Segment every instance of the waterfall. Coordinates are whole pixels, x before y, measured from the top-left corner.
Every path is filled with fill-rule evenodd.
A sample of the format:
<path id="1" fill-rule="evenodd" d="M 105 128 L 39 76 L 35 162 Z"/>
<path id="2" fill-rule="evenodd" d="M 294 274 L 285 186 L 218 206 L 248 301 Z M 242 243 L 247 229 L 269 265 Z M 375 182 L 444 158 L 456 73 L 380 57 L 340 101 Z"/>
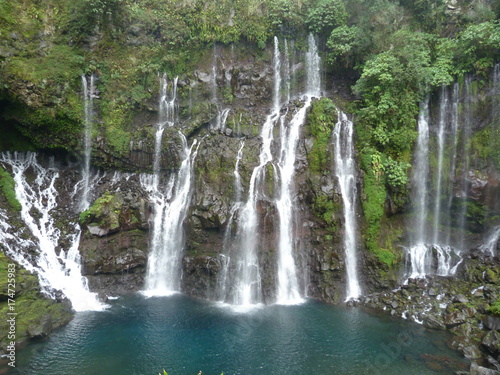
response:
<path id="1" fill-rule="evenodd" d="M 418 136 L 417 140 L 412 184 L 413 182 L 414 195 L 413 200 L 416 205 L 415 211 L 416 217 L 415 228 L 415 232 L 409 252 L 411 267 L 410 277 L 422 277 L 426 274 L 429 262 L 430 249 L 425 242 L 425 223 L 427 212 L 427 180 L 429 169 L 429 126 L 428 99 L 425 102 L 421 103 L 420 108 L 418 122 Z"/>
<path id="2" fill-rule="evenodd" d="M 186 137 L 179 132 L 183 145 L 184 158 L 177 174 L 171 176 L 166 187 L 162 190 L 155 175 L 141 175 L 141 183 L 149 193 L 154 209 L 152 235 L 148 261 L 144 294 L 148 296 L 165 296 L 180 291 L 181 263 L 184 244 L 184 235 L 182 226 L 190 204 L 192 189 L 192 167 L 196 158 L 199 145 L 196 140 L 189 148 Z"/>
<path id="3" fill-rule="evenodd" d="M 222 268 L 218 283 L 218 288 L 217 299 L 223 302 L 225 299 L 228 292 L 228 284 L 233 280 L 229 279 L 231 260 L 233 254 L 238 250 L 234 248 L 234 244 L 233 225 L 234 225 L 237 212 L 242 208 L 242 197 L 243 189 L 239 167 L 241 161 L 243 157 L 243 150 L 245 143 L 242 139 L 239 147 L 233 173 L 234 177 L 234 189 L 235 193 L 234 200 L 235 203 L 232 205 L 229 217 L 224 234 L 223 247 L 223 253 L 220 257 Z M 238 256 L 235 253 L 234 256 Z"/>
<path id="4" fill-rule="evenodd" d="M 163 128 L 167 125 L 170 127 L 174 125 L 175 121 L 176 107 L 177 85 L 178 81 L 178 77 L 174 78 L 172 84 L 171 93 L 169 99 L 168 86 L 168 82 L 167 75 L 163 74 L 161 78 L 161 88 L 159 100 L 159 116 L 158 127 Z"/>
<path id="5" fill-rule="evenodd" d="M 453 274 L 461 258 L 460 254 L 464 247 L 464 231 L 467 208 L 466 204 L 468 164 L 468 146 L 471 130 L 471 108 L 470 78 L 466 77 L 463 94 L 464 106 L 462 116 L 459 118 L 459 86 L 456 82 L 451 88 L 442 86 L 439 97 L 439 111 L 435 132 L 431 132 L 432 124 L 429 124 L 428 103 L 421 104 L 418 125 L 419 136 L 417 140 L 412 183 L 413 187 L 412 200 L 415 206 L 415 228 L 407 256 L 409 277 L 424 277 L 428 274 L 447 275 Z M 436 168 L 430 168 L 430 135 L 435 133 L 436 148 Z M 464 201 L 458 213 L 454 211 L 454 197 Z M 452 226 L 458 227 L 459 235 L 452 235 Z M 456 179 L 457 167 L 461 167 L 458 173 L 459 180 Z M 431 180 L 434 184 L 434 192 L 430 186 Z M 454 189 L 459 188 L 458 194 Z"/>
<path id="6" fill-rule="evenodd" d="M 335 172 L 339 185 L 343 202 L 343 209 L 345 224 L 344 243 L 347 277 L 347 286 L 346 301 L 358 298 L 361 294 L 361 290 L 357 274 L 356 227 L 356 179 L 355 175 L 356 171 L 354 155 L 353 134 L 353 124 L 344 113 L 339 111 L 338 114 L 338 120 L 334 127 L 333 136 L 334 148 Z"/>
<path id="7" fill-rule="evenodd" d="M 168 81 L 165 73 L 161 79 L 161 87 L 159 103 L 159 119 L 155 139 L 155 149 L 152 175 L 141 175 L 141 182 L 149 194 L 154 210 L 152 221 L 152 230 L 150 250 L 147 268 L 144 294 L 148 296 L 157 296 L 168 295 L 179 291 L 180 285 L 180 270 L 184 241 L 182 225 L 188 210 L 191 197 L 192 173 L 192 166 L 196 157 L 199 145 L 196 140 L 189 148 L 185 135 L 179 132 L 183 147 L 183 160 L 177 174 L 172 174 L 166 185 L 162 186 L 160 181 L 161 169 L 161 152 L 162 136 L 166 125 L 170 127 L 175 125 L 177 77 L 173 81 L 170 100 L 168 96 Z"/>
<path id="8" fill-rule="evenodd" d="M 498 245 L 498 242 L 500 238 L 500 227 L 496 227 L 491 233 L 488 237 L 484 244 L 479 247 L 483 252 L 488 253 L 492 256 L 495 256 L 496 251 L 495 251 Z"/>
<path id="9" fill-rule="evenodd" d="M 235 192 L 235 202 L 240 202 L 243 189 L 240 172 L 239 171 L 239 165 L 243 157 L 243 149 L 245 145 L 245 143 L 243 140 L 240 142 L 240 146 L 237 154 L 237 158 L 235 164 L 235 168 L 233 173 L 235 180 L 234 184 Z"/>
<path id="10" fill-rule="evenodd" d="M 285 84 L 286 102 L 287 103 L 290 101 L 291 97 L 291 81 L 290 64 L 289 53 L 288 42 L 285 38 L 284 47 L 284 53 L 285 57 L 284 66 Z"/>
<path id="11" fill-rule="evenodd" d="M 320 73 L 321 65 L 321 60 L 319 56 L 318 51 L 317 45 L 313 35 L 309 33 L 308 40 L 308 51 L 306 54 L 306 65 L 307 73 L 306 71 L 307 83 L 307 93 L 308 95 L 317 97 L 321 96 L 321 77 Z"/>
<path id="12" fill-rule="evenodd" d="M 295 218 L 294 210 L 295 204 L 293 197 L 294 191 L 294 183 L 293 179 L 295 171 L 296 150 L 301 128 L 305 121 L 307 111 L 311 105 L 313 96 L 319 96 L 321 91 L 320 70 L 320 60 L 314 38 L 310 35 L 308 39 L 309 45 L 308 52 L 306 53 L 307 87 L 304 105 L 293 117 L 285 127 L 285 116 L 281 117 L 281 140 L 280 156 L 277 166 L 279 171 L 280 195 L 276 202 L 280 220 L 279 231 L 278 273 L 277 284 L 277 303 L 284 304 L 294 304 L 303 302 L 299 289 L 297 274 L 296 260 L 294 256 L 295 244 L 294 238 Z M 285 66 L 285 87 L 289 98 L 290 78 L 289 71 Z M 275 54 L 279 55 L 277 39 L 275 36 Z M 286 48 L 286 55 L 285 63 L 288 64 L 288 52 Z M 275 83 L 275 90 L 280 87 L 279 83 Z M 275 64 L 279 59 L 275 57 Z M 277 70 L 278 66 L 274 65 Z"/>
<path id="13" fill-rule="evenodd" d="M 91 137 L 93 122 L 93 101 L 95 94 L 94 74 L 91 74 L 90 79 L 90 84 L 88 84 L 86 76 L 82 74 L 81 78 L 82 82 L 84 102 L 84 164 L 82 174 L 82 179 L 83 185 L 81 198 L 79 206 L 80 212 L 85 210 L 90 206 L 89 197 L 90 163 L 92 142 Z"/>
<path id="14" fill-rule="evenodd" d="M 293 183 L 293 179 L 295 172 L 296 149 L 300 133 L 300 128 L 305 121 L 307 110 L 310 106 L 312 98 L 308 95 L 303 107 L 297 112 L 288 125 L 288 133 L 283 125 L 282 127 L 281 142 L 281 156 L 278 165 L 280 181 L 280 194 L 279 198 L 276 202 L 280 220 L 279 227 L 279 240 L 278 271 L 277 302 L 281 304 L 292 304 L 304 302 L 300 295 L 295 260 L 293 255 L 294 249 L 294 235 L 293 231 L 295 224 L 293 208 L 295 207 L 293 196 L 294 188 Z"/>
<path id="15" fill-rule="evenodd" d="M 214 128 L 223 132 L 224 132 L 226 125 L 227 118 L 230 110 L 229 108 L 222 109 L 218 100 L 217 91 L 217 49 L 214 44 L 214 51 L 212 63 L 211 85 L 212 87 L 212 102 L 214 103 L 216 110 L 216 116 Z"/>
<path id="16" fill-rule="evenodd" d="M 53 215 L 59 207 L 58 202 L 58 193 L 55 187 L 56 181 L 59 177 L 58 171 L 55 167 L 44 168 L 37 161 L 36 153 L 19 154 L 1 153 L 0 161 L 6 165 L 11 166 L 15 183 L 16 196 L 21 205 L 21 217 L 26 227 L 33 237 L 33 240 L 25 240 L 26 234 L 23 227 L 19 233 L 11 233 L 12 229 L 5 214 L 1 215 L 0 236 L 3 244 L 9 248 L 9 243 L 13 244 L 8 252 L 12 256 L 22 265 L 31 271 L 35 271 L 38 275 L 42 289 L 49 297 L 55 298 L 55 291 L 60 290 L 70 300 L 75 311 L 101 310 L 106 307 L 98 301 L 95 293 L 89 291 L 86 278 L 81 275 L 80 255 L 78 251 L 78 247 L 81 233 L 78 224 L 73 223 L 69 230 L 70 234 L 63 234 L 56 224 L 56 219 Z M 33 266 L 28 251 L 31 244 L 37 248 L 37 255 Z M 66 241 L 70 244 L 68 249 L 59 249 L 60 245 Z"/>
<path id="17" fill-rule="evenodd" d="M 273 140 L 273 131 L 275 123 L 279 120 L 281 75 L 280 68 L 280 57 L 278 40 L 275 36 L 274 41 L 273 72 L 274 70 L 273 99 L 272 112 L 267 117 L 261 131 L 262 146 L 259 156 L 259 165 L 255 167 L 251 175 L 247 201 L 238 206 L 239 214 L 239 226 L 237 230 L 235 253 L 231 258 L 228 265 L 230 274 L 226 281 L 232 286 L 226 293 L 224 300 L 234 305 L 238 305 L 246 308 L 262 302 L 261 279 L 260 268 L 258 260 L 258 221 L 257 204 L 260 193 L 260 188 L 265 179 L 265 167 L 272 162 L 271 144 Z"/>
<path id="18" fill-rule="evenodd" d="M 436 195 L 434 209 L 434 236 L 433 242 L 438 244 L 439 238 L 439 229 L 441 214 L 441 201 L 443 173 L 443 169 L 446 135 L 445 131 L 446 129 L 446 118 L 449 110 L 448 105 L 448 101 L 446 87 L 443 85 L 441 89 L 441 96 L 439 112 L 439 125 L 437 137 L 438 149 L 437 173 L 436 184 Z"/>
<path id="19" fill-rule="evenodd" d="M 277 198 L 271 201 L 276 205 L 279 218 L 279 233 L 276 287 L 276 302 L 280 304 L 295 304 L 303 302 L 300 291 L 300 285 L 297 275 L 297 261 L 294 256 L 296 240 L 294 233 L 296 225 L 294 206 L 294 182 L 296 151 L 301 127 L 305 121 L 307 111 L 312 102 L 312 97 L 320 93 L 320 83 L 319 72 L 320 60 L 317 54 L 317 47 L 313 37 L 309 38 L 309 50 L 306 55 L 307 77 L 307 94 L 304 99 L 304 105 L 294 114 L 288 123 L 286 119 L 287 113 L 280 115 L 282 97 L 288 101 L 290 97 L 290 74 L 288 53 L 288 46 L 285 42 L 285 59 L 282 63 L 278 37 L 274 37 L 273 71 L 273 99 L 271 111 L 263 125 L 260 136 L 262 142 L 259 158 L 259 163 L 252 172 L 246 202 L 238 202 L 241 196 L 240 179 L 238 169 L 241 156 L 239 152 L 235 166 L 236 203 L 232 208 L 226 230 L 224 244 L 225 252 L 223 260 L 223 283 L 221 297 L 223 301 L 246 308 L 251 307 L 262 302 L 261 277 L 258 254 L 260 241 L 257 205 L 262 198 L 262 188 L 266 181 L 266 169 L 272 168 L 275 185 L 278 189 Z M 273 157 L 271 146 L 274 141 L 274 129 L 278 121 L 280 125 L 279 152 L 278 157 Z M 238 218 L 238 227 L 236 231 L 234 241 L 230 241 L 233 229 L 233 221 Z M 269 202 L 272 198 L 265 196 Z"/>

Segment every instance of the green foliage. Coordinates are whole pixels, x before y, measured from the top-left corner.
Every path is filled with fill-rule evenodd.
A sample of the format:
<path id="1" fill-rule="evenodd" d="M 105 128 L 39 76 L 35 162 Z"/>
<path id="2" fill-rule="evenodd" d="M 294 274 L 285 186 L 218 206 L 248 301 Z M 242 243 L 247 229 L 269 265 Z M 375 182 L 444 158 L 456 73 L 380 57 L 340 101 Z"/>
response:
<path id="1" fill-rule="evenodd" d="M 495 315 L 500 315 L 500 299 L 499 299 L 488 308 L 488 311 Z"/>
<path id="2" fill-rule="evenodd" d="M 398 161 L 393 160 L 392 158 L 388 157 L 384 164 L 384 168 L 386 176 L 386 180 L 389 186 L 398 189 L 405 188 L 408 182 L 408 178 L 407 171 L 411 166 L 410 164 Z"/>
<path id="3" fill-rule="evenodd" d="M 376 248 L 374 251 L 375 254 L 379 260 L 381 262 L 385 264 L 389 267 L 392 267 L 395 258 L 395 254 L 388 250 L 380 248 Z"/>
<path id="4" fill-rule="evenodd" d="M 96 222 L 99 226 L 108 227 L 113 224 L 118 224 L 111 221 L 118 221 L 118 217 L 119 209 L 117 210 L 117 206 L 119 205 L 114 195 L 107 191 L 100 197 L 86 210 L 80 213 L 79 218 L 80 225 L 87 224 L 92 222 Z M 118 212 L 114 212 L 116 209 Z"/>
<path id="5" fill-rule="evenodd" d="M 351 63 L 350 59 L 353 53 L 352 52 L 358 42 L 360 30 L 357 26 L 350 26 L 344 25 L 334 29 L 330 34 L 327 41 L 328 61 L 333 64 L 340 60 L 344 60 L 344 66 L 348 67 Z"/>
<path id="6" fill-rule="evenodd" d="M 485 160 L 491 160 L 496 168 L 500 169 L 500 129 L 497 123 L 494 122 L 474 134 L 471 141 L 472 149 L 476 155 Z M 496 119 L 498 122 L 500 119 Z"/>
<path id="7" fill-rule="evenodd" d="M 474 69 L 480 72 L 484 72 L 493 66 L 495 58 L 498 58 L 499 52 L 498 46 L 500 45 L 500 25 L 498 21 L 492 21 L 471 25 L 459 34 L 457 42 L 457 50 L 458 70 L 464 72 Z"/>
<path id="8" fill-rule="evenodd" d="M 15 182 L 12 176 L 4 169 L 0 165 L 0 188 L 3 193 L 9 204 L 14 210 L 19 211 L 21 210 L 21 205 L 16 196 L 15 189 Z"/>
<path id="9" fill-rule="evenodd" d="M 334 223 L 335 212 L 339 209 L 332 199 L 327 196 L 322 194 L 318 194 L 315 198 L 313 205 L 313 209 L 317 216 L 321 218 L 328 226 L 333 227 Z"/>
<path id="10" fill-rule="evenodd" d="M 334 28 L 345 25 L 347 18 L 347 14 L 343 0 L 320 0 L 318 4 L 308 12 L 306 23 L 308 24 L 310 30 L 315 33 L 328 35 Z"/>

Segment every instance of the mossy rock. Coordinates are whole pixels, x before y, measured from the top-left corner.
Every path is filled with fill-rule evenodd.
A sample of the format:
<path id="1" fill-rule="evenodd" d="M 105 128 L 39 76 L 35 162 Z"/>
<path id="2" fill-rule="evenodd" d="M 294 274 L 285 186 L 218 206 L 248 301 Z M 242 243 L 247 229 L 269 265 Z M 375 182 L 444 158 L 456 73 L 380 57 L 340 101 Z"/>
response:
<path id="1" fill-rule="evenodd" d="M 52 330 L 69 322 L 73 315 L 70 303 L 66 298 L 58 301 L 47 298 L 40 290 L 39 282 L 37 276 L 32 274 L 10 259 L 2 252 L 0 252 L 0 290 L 2 290 L 2 294 L 0 294 L 0 314 L 7 318 L 7 313 L 14 308 L 16 314 L 16 327 L 15 340 L 18 344 L 25 342 L 31 338 L 47 336 Z M 8 291 L 8 284 L 7 286 L 9 264 L 15 264 L 15 274 L 16 292 L 14 298 L 15 304 L 9 303 L 12 296 L 8 296 L 4 291 Z M 11 341 L 8 336 L 9 328 L 7 319 L 0 320 L 0 352 L 5 351 L 8 344 Z"/>

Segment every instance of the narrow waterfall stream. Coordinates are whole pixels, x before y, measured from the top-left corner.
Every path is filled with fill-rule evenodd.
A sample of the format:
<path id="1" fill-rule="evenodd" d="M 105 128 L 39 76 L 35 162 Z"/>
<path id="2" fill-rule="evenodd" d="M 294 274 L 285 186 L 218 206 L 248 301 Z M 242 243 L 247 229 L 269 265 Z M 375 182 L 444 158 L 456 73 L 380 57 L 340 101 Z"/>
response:
<path id="1" fill-rule="evenodd" d="M 152 175 L 141 175 L 141 183 L 149 193 L 154 209 L 150 250 L 146 274 L 144 294 L 148 296 L 156 296 L 169 295 L 180 291 L 181 263 L 184 244 L 183 230 L 182 225 L 188 210 L 192 192 L 192 168 L 199 145 L 196 140 L 189 146 L 186 138 L 180 131 L 179 134 L 183 147 L 182 163 L 177 174 L 172 174 L 167 184 L 162 184 L 160 180 L 161 170 L 161 159 L 162 137 L 165 127 L 174 125 L 175 117 L 177 78 L 173 81 L 170 101 L 168 97 L 168 82 L 165 74 L 161 80 L 161 92 L 159 106 L 159 121 L 157 127 Z"/>
<path id="2" fill-rule="evenodd" d="M 192 191 L 192 166 L 196 158 L 198 147 L 196 140 L 189 146 L 184 135 L 178 132 L 183 144 L 183 161 L 177 174 L 172 175 L 165 189 L 161 185 L 156 185 L 157 181 L 156 175 L 141 175 L 141 182 L 149 193 L 154 205 L 153 228 L 146 277 L 144 295 L 149 296 L 163 296 L 172 294 L 180 291 L 181 264 L 184 246 L 184 234 L 182 225 L 188 210 Z"/>
<path id="3" fill-rule="evenodd" d="M 85 210 L 90 206 L 89 197 L 90 165 L 92 142 L 91 138 L 93 125 L 93 101 L 95 94 L 95 78 L 93 74 L 91 74 L 88 80 L 84 74 L 81 77 L 84 101 L 84 146 L 84 164 L 82 172 L 82 183 L 83 183 L 79 208 L 80 212 Z"/>
<path id="4" fill-rule="evenodd" d="M 346 301 L 358 298 L 361 294 L 361 289 L 358 277 L 357 267 L 356 214 L 356 166 L 354 156 L 353 131 L 353 124 L 344 113 L 339 111 L 338 114 L 338 120 L 334 128 L 333 133 L 335 168 L 335 174 L 338 180 L 343 202 L 344 224 L 344 243 L 347 278 L 347 282 Z"/>
<path id="5" fill-rule="evenodd" d="M 75 311 L 101 310 L 107 307 L 97 300 L 96 294 L 89 291 L 86 278 L 81 275 L 80 255 L 78 251 L 78 246 L 80 238 L 80 229 L 77 223 L 71 223 L 70 233 L 64 233 L 57 227 L 54 212 L 59 209 L 58 192 L 55 185 L 59 177 L 59 173 L 56 167 L 45 168 L 38 162 L 36 153 L 19 154 L 1 153 L 0 162 L 12 168 L 16 195 L 21 205 L 21 218 L 26 226 L 26 230 L 32 235 L 32 239 L 24 240 L 22 233 L 9 233 L 10 226 L 5 215 L 1 215 L 0 236 L 6 245 L 11 243 L 11 250 L 10 255 L 29 270 L 37 273 L 39 278 L 42 289 L 50 298 L 55 298 L 54 291 L 59 290 L 70 300 Z M 32 256 L 28 251 L 32 244 L 37 248 L 36 260 Z M 68 243 L 69 247 L 60 249 L 63 243 Z M 32 265 L 31 260 L 35 260 L 36 266 Z"/>
<path id="6" fill-rule="evenodd" d="M 414 191 L 415 217 L 415 231 L 409 251 L 411 265 L 410 277 L 420 277 L 425 276 L 428 268 L 429 256 L 428 248 L 425 242 L 425 223 L 427 212 L 427 182 L 429 166 L 429 113 L 428 100 L 420 104 L 421 106 L 418 121 L 418 136 L 416 146 L 414 165 L 413 178 L 412 182 Z"/>

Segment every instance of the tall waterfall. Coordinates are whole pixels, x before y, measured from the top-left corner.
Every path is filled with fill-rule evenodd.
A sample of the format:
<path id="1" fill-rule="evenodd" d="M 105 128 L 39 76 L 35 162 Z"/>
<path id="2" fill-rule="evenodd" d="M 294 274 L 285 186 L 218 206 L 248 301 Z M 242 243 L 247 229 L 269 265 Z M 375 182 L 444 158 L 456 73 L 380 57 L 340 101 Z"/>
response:
<path id="1" fill-rule="evenodd" d="M 425 102 L 421 103 L 418 121 L 418 136 L 417 140 L 412 184 L 413 182 L 414 195 L 413 200 L 416 206 L 415 212 L 416 218 L 415 232 L 409 252 L 411 267 L 410 277 L 418 277 L 425 276 L 428 268 L 429 260 L 428 258 L 431 254 L 428 247 L 425 242 L 425 222 L 427 214 L 427 182 L 429 167 L 429 116 L 428 99 Z"/>
<path id="2" fill-rule="evenodd" d="M 343 209 L 345 224 L 344 242 L 347 277 L 347 286 L 346 301 L 358 298 L 361 294 L 361 288 L 359 283 L 357 270 L 356 231 L 356 177 L 355 179 L 356 169 L 354 156 L 353 133 L 353 124 L 344 113 L 339 111 L 338 114 L 338 120 L 334 128 L 333 134 L 335 167 L 335 174 L 338 180 L 343 202 Z"/>
<path id="3" fill-rule="evenodd" d="M 177 174 L 171 176 L 166 187 L 162 190 L 155 175 L 141 175 L 141 182 L 148 192 L 153 203 L 154 211 L 152 236 L 148 261 L 144 294 L 148 296 L 165 296 L 180 291 L 181 263 L 184 244 L 184 235 L 182 226 L 190 203 L 192 191 L 192 167 L 196 158 L 198 147 L 196 139 L 190 147 L 184 135 L 179 132 L 183 145 L 184 158 Z"/>
<path id="4" fill-rule="evenodd" d="M 241 156 L 239 152 L 235 166 L 236 202 L 233 206 L 226 230 L 224 244 L 225 249 L 223 279 L 224 286 L 221 286 L 221 299 L 226 302 L 245 307 L 249 307 L 263 302 L 260 264 L 258 252 L 261 241 L 259 233 L 259 217 L 257 207 L 259 201 L 264 200 L 274 203 L 277 208 L 279 219 L 276 290 L 276 302 L 282 304 L 296 304 L 302 302 L 297 270 L 295 229 L 296 223 L 294 181 L 296 153 L 301 127 L 305 121 L 307 111 L 312 102 L 312 96 L 320 94 L 320 63 L 314 38 L 309 38 L 309 50 L 306 56 L 307 88 L 303 106 L 287 122 L 287 113 L 280 114 L 282 100 L 288 101 L 290 97 L 290 73 L 288 44 L 285 43 L 283 60 L 279 45 L 279 40 L 275 36 L 274 41 L 273 70 L 273 99 L 271 111 L 263 125 L 260 136 L 262 144 L 259 156 L 259 163 L 252 172 L 246 202 L 239 202 L 242 193 L 238 168 Z M 273 183 L 276 189 L 276 198 L 268 196 L 263 190 L 265 183 Z M 272 145 L 279 142 L 279 153 L 275 157 L 272 152 Z M 274 140 L 274 128 L 280 124 L 280 137 Z M 266 181 L 266 171 L 272 170 L 273 181 Z M 233 242 L 233 222 L 236 218 L 238 223 Z"/>
<path id="5" fill-rule="evenodd" d="M 4 164 L 12 167 L 16 196 L 21 205 L 21 217 L 33 239 L 28 241 L 24 229 L 20 229 L 20 233 L 13 233 L 5 213 L 0 212 L 0 237 L 3 243 L 8 249 L 8 254 L 29 270 L 37 272 L 42 289 L 48 296 L 55 298 L 55 291 L 60 290 L 71 301 L 74 311 L 101 310 L 106 307 L 98 301 L 95 293 L 89 291 L 86 278 L 81 275 L 80 255 L 78 251 L 80 232 L 79 225 L 74 222 L 69 234 L 62 233 L 56 226 L 56 219 L 53 215 L 59 207 L 58 194 L 55 185 L 60 173 L 55 167 L 45 168 L 39 164 L 35 153 L 20 154 L 1 153 L 0 161 Z M 37 248 L 36 260 L 32 263 L 28 250 L 31 244 Z M 59 246 L 66 242 L 70 244 L 68 248 L 59 250 Z"/>
<path id="6" fill-rule="evenodd" d="M 233 208 L 239 210 L 239 223 L 235 240 L 234 254 L 228 262 L 229 274 L 226 283 L 230 285 L 226 290 L 224 300 L 234 305 L 249 307 L 262 302 L 261 278 L 258 254 L 259 235 L 257 205 L 261 193 L 260 188 L 265 181 L 266 166 L 272 162 L 271 145 L 273 138 L 273 131 L 275 123 L 279 120 L 281 75 L 280 68 L 280 57 L 278 39 L 274 37 L 274 55 L 273 66 L 274 76 L 272 112 L 267 117 L 261 131 L 262 146 L 259 157 L 259 165 L 255 167 L 251 175 L 247 201 Z M 236 213 L 232 211 L 232 216 Z"/>
<path id="7" fill-rule="evenodd" d="M 318 53 L 318 48 L 315 40 L 313 35 L 309 33 L 308 40 L 308 51 L 306 54 L 306 70 L 307 84 L 306 86 L 307 94 L 311 96 L 317 97 L 321 96 L 321 91 L 322 87 L 321 82 L 321 60 Z"/>
<path id="8" fill-rule="evenodd" d="M 146 282 L 144 294 L 148 296 L 168 295 L 179 291 L 180 285 L 180 269 L 184 243 L 182 224 L 187 213 L 191 197 L 192 173 L 192 166 L 196 157 L 198 145 L 196 141 L 189 147 L 185 136 L 179 132 L 183 147 L 183 160 L 177 174 L 172 174 L 167 184 L 161 184 L 161 152 L 162 136 L 166 126 L 173 127 L 175 122 L 177 77 L 173 81 L 170 98 L 168 94 L 168 82 L 165 73 L 161 79 L 161 87 L 159 103 L 159 118 L 155 140 L 155 150 L 153 164 L 153 175 L 141 175 L 141 182 L 148 192 L 153 203 L 154 211 L 152 222 L 153 225 L 146 277 Z"/>
<path id="9" fill-rule="evenodd" d="M 319 96 L 321 91 L 320 68 L 320 60 L 316 43 L 313 36 L 309 35 L 308 41 L 309 45 L 306 59 L 307 79 L 305 101 L 303 106 L 286 125 L 284 116 L 280 119 L 281 127 L 281 142 L 280 155 L 277 165 L 279 172 L 280 193 L 276 203 L 280 219 L 279 228 L 279 241 L 277 291 L 277 304 L 294 304 L 303 302 L 300 291 L 297 273 L 297 261 L 294 256 L 296 248 L 294 238 L 294 230 L 296 225 L 294 207 L 294 183 L 296 151 L 301 128 L 305 121 L 307 111 L 311 105 L 313 96 Z M 285 86 L 289 91 L 290 81 L 288 54 L 288 48 L 285 48 Z M 290 98 L 288 93 L 285 98 Z M 276 89 L 280 88 L 277 83 Z M 275 44 L 277 49 L 277 38 Z"/>
<path id="10" fill-rule="evenodd" d="M 94 74 L 91 74 L 88 83 L 86 75 L 81 76 L 84 100 L 84 164 L 82 174 L 83 174 L 82 179 L 83 184 L 81 198 L 79 206 L 79 210 L 82 211 L 86 210 L 90 206 L 89 197 L 90 163 L 91 155 L 91 136 L 93 124 L 93 101 L 95 94 Z"/>
<path id="11" fill-rule="evenodd" d="M 418 124 L 419 135 L 417 140 L 413 174 L 413 193 L 412 198 L 415 208 L 414 231 L 408 251 L 407 260 L 409 264 L 407 276 L 412 277 L 423 277 L 428 274 L 446 275 L 453 274 L 460 259 L 460 254 L 465 246 L 463 232 L 467 210 L 466 202 L 468 165 L 467 146 L 470 137 L 471 121 L 471 106 L 470 79 L 466 78 L 462 98 L 459 93 L 459 86 L 457 82 L 451 87 L 441 87 L 438 104 L 439 108 L 436 124 L 431 124 L 428 114 L 429 109 L 427 102 L 421 105 Z M 459 100 L 464 102 L 462 116 L 459 116 Z M 452 235 L 453 227 L 457 228 L 459 235 Z M 435 152 L 431 153 L 429 147 L 435 144 Z M 457 203 L 460 199 L 462 204 L 457 212 Z M 433 169 L 430 162 L 434 155 Z"/>

